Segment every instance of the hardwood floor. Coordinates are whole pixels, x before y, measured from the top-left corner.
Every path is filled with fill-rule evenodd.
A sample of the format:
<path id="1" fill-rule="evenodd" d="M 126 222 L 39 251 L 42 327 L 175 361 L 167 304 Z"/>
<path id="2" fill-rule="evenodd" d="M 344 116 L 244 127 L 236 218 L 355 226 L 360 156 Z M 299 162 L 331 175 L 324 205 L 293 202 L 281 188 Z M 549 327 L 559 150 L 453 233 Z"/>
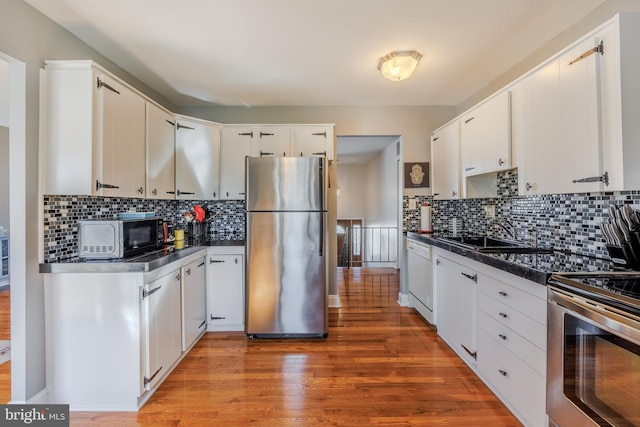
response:
<path id="1" fill-rule="evenodd" d="M 323 425 L 378 426 L 521 426 L 517 420 L 447 346 L 413 309 L 397 305 L 398 275 L 394 269 L 345 269 L 338 272 L 341 309 L 330 309 L 329 336 L 326 340 L 249 340 L 241 333 L 207 333 L 138 413 L 72 412 L 71 426 L 122 425 L 166 426 L 318 426 Z"/>

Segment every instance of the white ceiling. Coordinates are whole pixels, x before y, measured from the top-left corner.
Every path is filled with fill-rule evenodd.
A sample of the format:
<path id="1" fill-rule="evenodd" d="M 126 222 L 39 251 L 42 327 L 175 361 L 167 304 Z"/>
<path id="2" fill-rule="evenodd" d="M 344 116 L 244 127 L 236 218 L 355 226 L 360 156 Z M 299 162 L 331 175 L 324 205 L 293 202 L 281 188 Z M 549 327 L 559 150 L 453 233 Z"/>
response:
<path id="1" fill-rule="evenodd" d="M 303 105 L 458 105 L 546 42 L 602 4 L 603 0 L 241 0 L 24 0 L 179 106 L 196 105 L 250 106 Z M 389 82 L 376 69 L 380 57 L 393 50 L 414 50 L 422 53 L 423 57 L 413 77 L 403 82 Z"/>

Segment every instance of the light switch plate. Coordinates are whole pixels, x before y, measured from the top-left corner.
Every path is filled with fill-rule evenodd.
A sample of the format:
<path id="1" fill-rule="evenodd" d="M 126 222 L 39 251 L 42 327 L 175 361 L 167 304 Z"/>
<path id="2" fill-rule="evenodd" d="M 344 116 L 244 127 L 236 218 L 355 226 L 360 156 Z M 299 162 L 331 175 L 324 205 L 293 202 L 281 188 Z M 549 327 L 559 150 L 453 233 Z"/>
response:
<path id="1" fill-rule="evenodd" d="M 409 209 L 416 209 L 416 200 L 415 198 L 411 198 L 410 200 L 409 198 Z"/>

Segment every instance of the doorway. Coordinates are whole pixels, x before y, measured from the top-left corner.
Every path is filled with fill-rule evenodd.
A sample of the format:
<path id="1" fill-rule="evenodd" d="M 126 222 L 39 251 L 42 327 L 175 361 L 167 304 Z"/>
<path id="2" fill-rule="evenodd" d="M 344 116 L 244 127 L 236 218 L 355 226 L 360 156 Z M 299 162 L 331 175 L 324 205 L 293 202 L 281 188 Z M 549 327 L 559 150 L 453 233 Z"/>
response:
<path id="1" fill-rule="evenodd" d="M 337 240 L 338 266 L 361 267 L 399 267 L 400 263 L 398 257 L 400 253 L 398 242 L 402 242 L 402 216 L 398 209 L 402 204 L 402 194 L 399 164 L 402 158 L 401 149 L 402 136 L 397 135 L 388 136 L 337 136 Z"/>
<path id="2" fill-rule="evenodd" d="M 362 267 L 362 231 L 363 221 L 360 219 L 337 219 L 338 261 L 338 267 Z"/>

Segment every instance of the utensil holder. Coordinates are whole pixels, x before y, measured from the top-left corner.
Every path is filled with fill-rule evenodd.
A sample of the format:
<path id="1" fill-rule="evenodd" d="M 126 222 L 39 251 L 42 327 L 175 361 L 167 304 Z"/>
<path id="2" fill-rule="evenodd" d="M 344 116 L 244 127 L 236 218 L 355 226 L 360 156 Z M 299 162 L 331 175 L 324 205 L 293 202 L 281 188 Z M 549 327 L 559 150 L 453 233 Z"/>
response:
<path id="1" fill-rule="evenodd" d="M 633 237 L 632 240 L 620 246 L 614 245 L 606 245 L 611 261 L 616 265 L 635 270 L 640 268 L 640 242 L 633 243 Z"/>
<path id="2" fill-rule="evenodd" d="M 197 243 L 201 242 L 205 240 L 205 236 L 206 224 L 204 223 L 192 222 L 187 225 L 187 231 L 190 243 Z"/>

